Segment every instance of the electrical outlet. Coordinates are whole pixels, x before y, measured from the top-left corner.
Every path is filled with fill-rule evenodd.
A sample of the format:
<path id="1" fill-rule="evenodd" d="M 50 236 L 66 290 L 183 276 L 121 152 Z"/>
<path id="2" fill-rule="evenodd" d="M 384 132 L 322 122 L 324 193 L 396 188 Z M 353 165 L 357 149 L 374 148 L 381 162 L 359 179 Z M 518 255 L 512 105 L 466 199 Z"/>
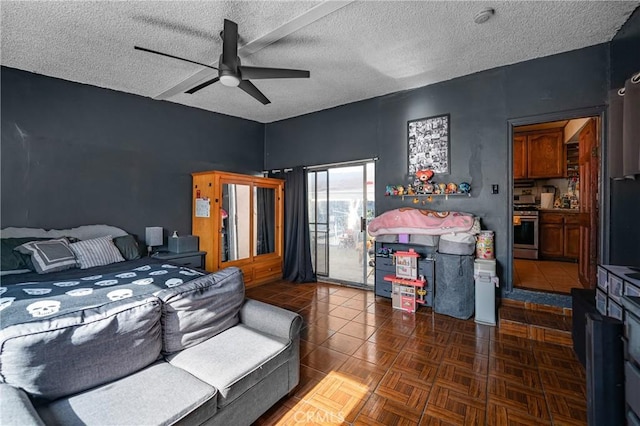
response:
<path id="1" fill-rule="evenodd" d="M 497 184 L 492 184 L 492 194 L 498 194 L 499 192 L 499 185 Z"/>

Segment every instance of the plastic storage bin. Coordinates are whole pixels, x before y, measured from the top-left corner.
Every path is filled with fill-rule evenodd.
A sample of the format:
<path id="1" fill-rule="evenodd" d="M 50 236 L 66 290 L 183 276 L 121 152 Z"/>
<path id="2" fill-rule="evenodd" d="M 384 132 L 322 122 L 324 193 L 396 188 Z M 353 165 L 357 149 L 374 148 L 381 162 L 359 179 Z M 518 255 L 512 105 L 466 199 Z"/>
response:
<path id="1" fill-rule="evenodd" d="M 474 264 L 475 294 L 475 322 L 495 326 L 496 322 L 495 289 L 497 287 L 498 279 L 496 275 L 496 263 L 495 259 L 490 260 L 486 259 L 475 259 Z"/>

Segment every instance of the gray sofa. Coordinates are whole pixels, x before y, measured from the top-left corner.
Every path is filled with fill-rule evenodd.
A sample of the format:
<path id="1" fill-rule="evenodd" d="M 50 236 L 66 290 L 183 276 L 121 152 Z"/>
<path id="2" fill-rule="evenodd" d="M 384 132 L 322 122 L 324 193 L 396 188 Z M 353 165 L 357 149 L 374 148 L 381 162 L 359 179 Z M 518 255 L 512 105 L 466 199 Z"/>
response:
<path id="1" fill-rule="evenodd" d="M 292 312 L 244 297 L 242 274 L 238 268 L 228 268 L 214 274 L 148 295 L 124 299 L 47 319 L 36 320 L 7 327 L 0 332 L 0 425 L 52 424 L 146 425 L 170 424 L 249 425 L 299 383 L 299 333 L 302 321 L 300 316 Z"/>

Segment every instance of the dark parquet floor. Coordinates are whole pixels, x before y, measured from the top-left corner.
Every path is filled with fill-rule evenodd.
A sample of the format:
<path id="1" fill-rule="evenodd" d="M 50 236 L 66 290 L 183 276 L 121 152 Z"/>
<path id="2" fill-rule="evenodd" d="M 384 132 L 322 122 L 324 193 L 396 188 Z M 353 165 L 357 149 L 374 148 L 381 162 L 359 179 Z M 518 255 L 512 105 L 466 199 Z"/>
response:
<path id="1" fill-rule="evenodd" d="M 585 372 L 571 348 L 503 334 L 496 328 L 433 313 L 426 307 L 413 314 L 391 309 L 390 300 L 378 297 L 368 291 L 322 283 L 312 284 L 294 284 L 278 282 L 247 290 L 247 296 L 297 312 L 305 319 L 301 336 L 301 377 L 299 386 L 258 420 L 255 425 L 302 425 L 306 424 L 389 425 L 583 425 L 587 424 Z"/>

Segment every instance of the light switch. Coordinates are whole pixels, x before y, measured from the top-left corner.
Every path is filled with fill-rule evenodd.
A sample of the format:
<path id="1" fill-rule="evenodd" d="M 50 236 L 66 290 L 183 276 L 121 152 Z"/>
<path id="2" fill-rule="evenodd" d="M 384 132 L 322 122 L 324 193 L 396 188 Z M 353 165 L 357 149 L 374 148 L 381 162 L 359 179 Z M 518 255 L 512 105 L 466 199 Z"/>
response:
<path id="1" fill-rule="evenodd" d="M 499 192 L 499 185 L 497 184 L 492 184 L 492 194 L 498 194 Z"/>

